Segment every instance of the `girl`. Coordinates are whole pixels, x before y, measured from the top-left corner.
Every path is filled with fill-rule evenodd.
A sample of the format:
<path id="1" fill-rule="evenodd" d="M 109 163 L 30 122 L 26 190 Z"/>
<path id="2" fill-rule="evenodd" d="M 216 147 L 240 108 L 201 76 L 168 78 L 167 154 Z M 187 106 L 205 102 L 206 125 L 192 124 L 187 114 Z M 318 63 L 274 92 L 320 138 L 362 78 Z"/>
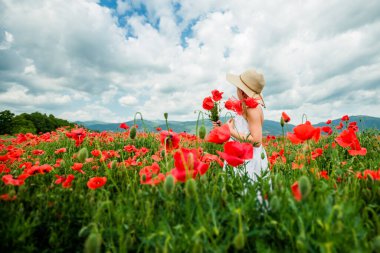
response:
<path id="1" fill-rule="evenodd" d="M 256 181 L 258 175 L 260 175 L 262 171 L 268 170 L 268 162 L 266 153 L 264 148 L 262 145 L 262 129 L 264 118 L 262 107 L 266 107 L 262 95 L 262 91 L 265 85 L 265 81 L 263 75 L 253 70 L 248 70 L 240 75 L 227 74 L 227 79 L 229 82 L 237 87 L 237 95 L 242 104 L 243 111 L 242 115 L 238 115 L 233 119 L 227 121 L 231 133 L 231 137 L 238 141 L 247 140 L 251 142 L 254 146 L 254 151 L 253 158 L 246 162 L 246 170 L 250 178 L 254 181 Z M 248 108 L 243 100 L 249 97 L 255 98 L 259 105 L 255 108 Z M 213 122 L 214 128 L 222 123 L 219 120 L 218 122 Z"/>

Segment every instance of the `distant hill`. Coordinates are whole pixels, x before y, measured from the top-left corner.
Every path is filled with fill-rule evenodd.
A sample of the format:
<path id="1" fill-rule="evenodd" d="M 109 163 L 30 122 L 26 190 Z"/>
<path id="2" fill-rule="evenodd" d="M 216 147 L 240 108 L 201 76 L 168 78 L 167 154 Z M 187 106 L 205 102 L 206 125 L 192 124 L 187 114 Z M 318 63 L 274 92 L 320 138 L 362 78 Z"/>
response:
<path id="1" fill-rule="evenodd" d="M 379 129 L 380 131 L 380 118 L 376 117 L 367 116 L 361 115 L 357 115 L 359 116 L 349 116 L 349 122 L 351 122 L 356 121 L 358 126 L 360 130 L 371 129 Z M 334 125 L 339 125 L 339 124 L 341 120 L 340 118 L 338 119 L 334 119 L 331 124 Z M 316 124 L 316 126 L 324 126 L 328 125 L 324 122 L 323 122 Z"/>
<path id="2" fill-rule="evenodd" d="M 380 118 L 367 116 L 350 116 L 350 121 L 357 121 L 359 128 L 362 130 L 370 128 L 380 129 Z M 84 126 L 89 129 L 97 131 L 119 131 L 123 130 L 119 128 L 119 123 L 107 123 L 94 121 L 90 122 L 75 122 Z M 196 121 L 169 121 L 169 126 L 173 131 L 178 132 L 182 132 L 195 133 L 196 125 Z M 270 120 L 265 120 L 264 122 L 263 131 L 264 135 L 282 135 L 282 129 L 279 122 Z M 156 120 L 152 121 L 148 120 L 144 120 L 145 125 L 148 131 L 155 131 L 156 127 L 161 127 L 162 129 L 166 129 L 166 125 L 164 120 Z M 205 124 L 207 131 L 211 130 L 212 126 L 211 122 L 207 119 L 205 119 Z M 287 124 L 286 131 L 292 131 L 295 126 L 291 124 Z M 338 125 L 341 119 L 334 119 L 332 122 L 333 125 Z M 141 121 L 137 119 L 137 124 L 140 130 L 143 128 Z M 126 124 L 130 126 L 133 126 L 133 121 L 127 121 Z M 323 126 L 327 125 L 323 122 L 317 124 L 314 126 Z M 227 119 L 222 119 L 223 122 Z M 199 126 L 202 125 L 200 121 Z"/>

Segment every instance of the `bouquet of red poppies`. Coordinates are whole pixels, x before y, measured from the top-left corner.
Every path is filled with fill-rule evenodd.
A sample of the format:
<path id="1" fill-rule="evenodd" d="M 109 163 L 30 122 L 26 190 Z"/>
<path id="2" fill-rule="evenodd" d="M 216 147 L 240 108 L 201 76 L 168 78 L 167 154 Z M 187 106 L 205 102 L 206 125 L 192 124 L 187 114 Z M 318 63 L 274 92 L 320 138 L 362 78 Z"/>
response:
<path id="1" fill-rule="evenodd" d="M 222 98 L 223 92 L 221 92 L 217 90 L 212 90 L 211 92 L 212 96 L 211 96 L 204 98 L 202 107 L 209 112 L 206 114 L 209 116 L 210 120 L 216 122 L 219 120 L 220 116 L 219 116 L 221 112 L 220 101 Z"/>

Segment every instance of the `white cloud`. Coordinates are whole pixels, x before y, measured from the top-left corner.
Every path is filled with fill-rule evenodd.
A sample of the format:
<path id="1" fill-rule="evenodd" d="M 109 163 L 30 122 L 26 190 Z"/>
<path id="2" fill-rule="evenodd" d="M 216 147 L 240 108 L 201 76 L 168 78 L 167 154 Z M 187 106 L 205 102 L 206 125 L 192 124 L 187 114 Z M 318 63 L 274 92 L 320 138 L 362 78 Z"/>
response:
<path id="1" fill-rule="evenodd" d="M 1 39 L 0 42 L 0 50 L 5 50 L 10 48 L 14 40 L 14 38 L 12 34 L 7 31 L 4 31 L 1 35 L 0 39 L 3 37 L 2 41 Z"/>
<path id="2" fill-rule="evenodd" d="M 267 119 L 277 120 L 284 109 L 299 123 L 303 113 L 307 113 L 315 122 L 338 117 L 344 114 L 367 114 L 375 116 L 380 106 L 378 100 L 380 77 L 378 73 L 380 57 L 380 18 L 376 12 L 380 7 L 380 1 L 370 0 L 365 2 L 336 0 L 323 3 L 317 0 L 288 2 L 278 1 L 202 1 L 185 0 L 181 1 L 162 0 L 146 1 L 138 0 L 130 1 L 118 0 L 115 11 L 101 6 L 95 1 L 56 0 L 20 1 L 3 0 L 0 14 L 7 17 L 0 32 L 0 100 L 19 108 L 23 106 L 52 105 L 71 103 L 66 112 L 55 110 L 59 115 L 72 119 L 113 121 L 133 115 L 135 111 L 141 111 L 146 119 L 162 118 L 163 112 L 169 112 L 171 119 L 191 120 L 195 118 L 193 111 L 201 108 L 202 99 L 213 89 L 217 88 L 225 91 L 225 97 L 235 95 L 234 87 L 225 81 L 225 72 L 240 73 L 253 66 L 264 73 L 267 83 L 264 92 L 267 109 L 265 113 Z M 35 96 L 40 97 L 34 103 L 22 100 L 16 104 L 11 98 L 16 94 L 26 99 Z M 147 12 L 145 16 L 136 11 L 132 16 L 128 14 L 143 3 Z M 372 102 L 372 107 L 355 98 L 355 93 Z M 117 15 L 125 15 L 126 27 L 120 27 Z M 93 113 L 95 107 L 100 113 Z M 23 87 L 16 91 L 13 87 Z"/>
<path id="3" fill-rule="evenodd" d="M 115 123 L 122 122 L 126 119 L 125 118 L 118 115 L 109 109 L 103 106 L 97 105 L 86 105 L 86 106 L 76 109 L 78 110 L 64 112 L 58 115 L 60 118 L 64 118 L 69 120 L 72 121 L 91 121 L 95 120 L 98 121 Z"/>
<path id="4" fill-rule="evenodd" d="M 124 96 L 120 98 L 119 98 L 118 102 L 123 106 L 127 106 L 136 105 L 138 102 L 137 98 L 133 96 L 129 95 L 125 96 Z"/>
<path id="5" fill-rule="evenodd" d="M 28 89 L 22 86 L 18 85 L 12 85 L 7 91 L 0 94 L 0 104 L 21 105 L 33 105 L 37 106 L 44 105 L 64 105 L 70 103 L 71 99 L 69 95 L 62 95 L 48 92 L 43 94 L 37 95 L 30 94 Z"/>
<path id="6" fill-rule="evenodd" d="M 121 0 L 117 0 L 117 9 L 116 9 L 118 14 L 120 15 L 124 15 L 125 13 L 125 12 L 129 10 L 129 5 L 127 1 Z"/>
<path id="7" fill-rule="evenodd" d="M 112 85 L 110 85 L 106 91 L 102 92 L 101 96 L 102 102 L 103 104 L 107 104 L 112 101 L 115 96 L 116 96 L 118 92 L 118 88 L 116 86 Z"/>

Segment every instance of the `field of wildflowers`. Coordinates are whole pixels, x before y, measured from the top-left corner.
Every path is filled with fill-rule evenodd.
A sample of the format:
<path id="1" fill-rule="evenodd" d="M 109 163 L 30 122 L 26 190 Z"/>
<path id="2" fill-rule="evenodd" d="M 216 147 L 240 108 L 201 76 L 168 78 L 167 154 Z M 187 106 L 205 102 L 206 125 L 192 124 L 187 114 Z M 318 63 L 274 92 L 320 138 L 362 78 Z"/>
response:
<path id="1" fill-rule="evenodd" d="M 201 127 L 196 135 L 159 129 L 155 132 L 147 132 L 134 126 L 120 125 L 123 132 L 92 132 L 82 128 L 62 128 L 43 134 L 20 134 L 13 136 L 3 136 L 0 140 L 0 222 L 1 252 L 146 252 L 223 252 L 227 251 L 268 252 L 380 252 L 380 140 L 378 131 L 359 131 L 357 124 L 344 115 L 339 126 L 316 128 L 308 121 L 297 126 L 294 131 L 280 136 L 265 136 L 263 140 L 270 164 L 270 170 L 260 176 L 254 184 L 244 173 L 244 161 L 251 158 L 252 145 L 229 140 L 228 128 L 224 125 L 216 128 L 206 135 Z M 280 124 L 285 127 L 291 118 L 284 112 Z"/>

